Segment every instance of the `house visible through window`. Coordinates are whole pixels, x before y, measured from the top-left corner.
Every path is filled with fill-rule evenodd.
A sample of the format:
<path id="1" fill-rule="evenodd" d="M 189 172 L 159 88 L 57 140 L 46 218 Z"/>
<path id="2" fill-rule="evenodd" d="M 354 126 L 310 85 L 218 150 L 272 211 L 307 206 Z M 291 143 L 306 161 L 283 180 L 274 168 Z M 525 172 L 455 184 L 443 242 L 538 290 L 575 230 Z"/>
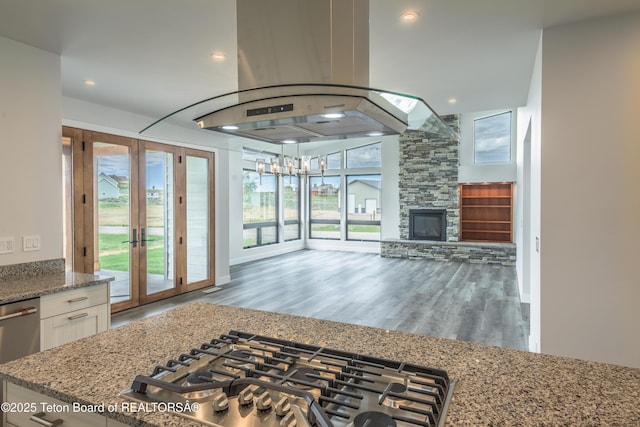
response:
<path id="1" fill-rule="evenodd" d="M 284 177 L 283 196 L 284 240 L 287 241 L 300 239 L 301 235 L 300 224 L 300 178 L 295 176 Z"/>
<path id="2" fill-rule="evenodd" d="M 309 238 L 314 239 L 353 240 L 362 241 L 379 241 L 381 233 L 381 168 L 382 164 L 381 143 L 377 142 L 326 155 L 327 169 L 331 172 L 322 176 L 310 176 L 308 192 L 309 196 Z M 318 161 L 315 157 L 311 163 L 311 171 L 317 171 Z"/>
<path id="3" fill-rule="evenodd" d="M 474 120 L 474 163 L 503 163 L 511 161 L 511 111 Z"/>
<path id="4" fill-rule="evenodd" d="M 376 241 L 380 240 L 381 214 L 380 204 L 381 194 L 381 175 L 378 174 L 374 175 L 353 175 L 347 176 L 347 240 L 363 240 Z"/>
<path id="5" fill-rule="evenodd" d="M 324 239 L 340 239 L 341 233 L 341 204 L 340 196 L 341 176 L 328 176 L 322 177 L 314 176 L 309 178 L 310 208 L 310 237 Z"/>
<path id="6" fill-rule="evenodd" d="M 277 205 L 277 189 L 278 187 L 276 179 L 273 175 L 264 175 L 260 177 L 257 172 L 253 171 L 243 170 L 243 246 L 244 248 L 266 245 L 278 242 Z"/>

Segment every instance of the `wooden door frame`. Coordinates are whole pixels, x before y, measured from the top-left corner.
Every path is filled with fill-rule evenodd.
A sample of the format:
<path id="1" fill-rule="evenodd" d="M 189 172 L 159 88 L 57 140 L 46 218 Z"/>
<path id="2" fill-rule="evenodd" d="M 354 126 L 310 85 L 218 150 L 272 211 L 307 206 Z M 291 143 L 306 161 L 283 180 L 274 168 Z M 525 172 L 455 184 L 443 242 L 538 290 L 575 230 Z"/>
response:
<path id="1" fill-rule="evenodd" d="M 184 279 L 182 286 L 181 293 L 187 292 L 214 285 L 215 283 L 215 189 L 214 185 L 215 161 L 215 156 L 213 152 L 185 148 L 184 153 L 185 159 L 183 163 L 185 171 L 184 178 L 184 186 L 183 193 L 186 199 L 186 160 L 187 156 L 206 158 L 208 162 L 208 188 L 210 189 L 208 201 L 209 217 L 209 221 L 208 226 L 210 231 L 209 236 L 208 248 L 209 254 L 209 275 L 208 279 L 188 284 L 186 266 L 187 255 L 185 246 L 185 254 L 183 266 L 184 270 L 182 272 Z M 181 208 L 185 210 L 182 219 L 181 230 L 187 242 L 188 242 L 186 223 L 186 204 Z"/>
<path id="2" fill-rule="evenodd" d="M 98 200 L 95 196 L 97 190 L 94 178 L 94 157 L 93 142 L 99 142 L 128 147 L 130 151 L 130 175 L 129 179 L 130 205 L 130 221 L 129 228 L 139 230 L 139 205 L 135 195 L 139 192 L 138 187 L 138 169 L 134 163 L 139 157 L 138 143 L 136 139 L 92 131 L 83 131 L 83 138 L 85 159 L 85 189 L 90 188 L 86 191 L 87 201 L 85 208 L 91 211 L 85 214 L 85 218 L 90 218 L 91 227 L 89 232 L 85 237 L 90 256 L 93 261 L 92 272 L 94 272 L 97 259 L 97 243 L 95 239 L 95 231 Z M 110 304 L 112 313 L 140 305 L 140 295 L 139 274 L 135 274 L 140 268 L 139 244 L 136 248 L 130 247 L 130 267 L 129 274 L 131 298 L 127 300 Z"/>
<path id="3" fill-rule="evenodd" d="M 139 174 L 139 184 L 146 186 L 146 151 L 159 151 L 173 154 L 174 182 L 174 198 L 173 202 L 174 216 L 174 228 L 177 231 L 173 233 L 174 247 L 174 262 L 173 287 L 150 295 L 147 292 L 148 288 L 147 277 L 147 250 L 141 244 L 140 253 L 140 266 L 139 270 L 140 282 L 140 304 L 145 304 L 174 296 L 181 292 L 179 285 L 179 279 L 180 275 L 179 268 L 180 262 L 183 257 L 179 248 L 179 241 L 180 237 L 176 224 L 181 218 L 179 211 L 180 207 L 179 199 L 185 195 L 178 185 L 179 177 L 179 166 L 180 156 L 183 150 L 179 147 L 150 141 L 138 140 L 139 148 L 138 168 Z M 148 228 L 146 222 L 146 188 L 143 188 L 138 194 L 139 217 L 140 225 Z"/>
<path id="4" fill-rule="evenodd" d="M 175 188 L 174 209 L 174 247 L 176 247 L 174 288 L 147 296 L 142 273 L 146 274 L 145 251 L 140 251 L 140 246 L 131 249 L 131 262 L 130 275 L 131 299 L 111 304 L 111 312 L 116 312 L 175 295 L 214 285 L 215 281 L 215 156 L 213 152 L 136 139 L 105 133 L 62 126 L 62 136 L 72 140 L 73 205 L 73 271 L 92 275 L 95 271 L 94 261 L 97 256 L 97 243 L 94 232 L 97 210 L 95 193 L 93 147 L 93 141 L 129 146 L 131 159 L 130 198 L 130 229 L 135 228 L 140 231 L 139 223 L 147 222 L 141 215 L 145 215 L 146 190 L 132 187 L 144 181 L 146 170 L 144 151 L 149 149 L 174 153 L 174 181 Z M 186 234 L 186 156 L 206 158 L 208 162 L 209 216 L 209 279 L 187 285 L 186 249 L 188 240 Z M 181 237 L 186 244 L 180 244 Z"/>

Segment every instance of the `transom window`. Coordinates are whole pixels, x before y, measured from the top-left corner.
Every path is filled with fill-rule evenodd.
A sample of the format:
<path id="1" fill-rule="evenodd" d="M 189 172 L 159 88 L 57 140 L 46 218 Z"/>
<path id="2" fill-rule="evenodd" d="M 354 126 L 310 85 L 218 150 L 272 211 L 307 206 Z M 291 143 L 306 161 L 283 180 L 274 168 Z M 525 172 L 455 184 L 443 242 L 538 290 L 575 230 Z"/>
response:
<path id="1" fill-rule="evenodd" d="M 503 163 L 511 161 L 511 111 L 477 119 L 474 122 L 474 163 Z"/>

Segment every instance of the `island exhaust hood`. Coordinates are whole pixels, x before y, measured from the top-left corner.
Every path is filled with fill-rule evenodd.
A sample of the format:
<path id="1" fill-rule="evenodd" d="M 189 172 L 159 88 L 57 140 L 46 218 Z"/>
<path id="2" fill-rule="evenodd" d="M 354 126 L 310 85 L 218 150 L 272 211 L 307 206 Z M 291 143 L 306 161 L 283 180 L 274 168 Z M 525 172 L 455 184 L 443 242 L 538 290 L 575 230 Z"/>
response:
<path id="1" fill-rule="evenodd" d="M 409 129 L 422 129 L 436 134 L 455 135 L 422 99 L 408 95 L 369 88 L 369 0 L 237 0 L 238 91 L 210 98 L 177 111 L 147 127 L 141 133 L 163 122 L 187 117 L 201 129 L 279 144 L 400 134 Z"/>

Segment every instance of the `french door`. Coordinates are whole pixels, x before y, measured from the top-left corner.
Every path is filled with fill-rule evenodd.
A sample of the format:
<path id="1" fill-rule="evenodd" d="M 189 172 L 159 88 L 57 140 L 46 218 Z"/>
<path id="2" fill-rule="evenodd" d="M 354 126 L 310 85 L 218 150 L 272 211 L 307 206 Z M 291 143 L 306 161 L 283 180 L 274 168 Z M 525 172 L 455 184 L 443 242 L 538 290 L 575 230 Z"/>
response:
<path id="1" fill-rule="evenodd" d="M 112 311 L 117 311 L 214 284 L 213 258 L 213 153 L 88 131 L 81 131 L 81 144 L 73 143 L 73 154 L 83 160 L 73 162 L 74 169 L 83 169 L 81 174 L 74 170 L 74 199 L 81 199 L 83 203 L 74 203 L 74 232 L 74 248 L 82 248 L 82 255 L 74 253 L 74 270 L 115 277 L 111 285 L 111 297 Z M 64 128 L 63 135 L 79 140 L 78 129 Z M 75 182 L 81 176 L 82 183 Z"/>

